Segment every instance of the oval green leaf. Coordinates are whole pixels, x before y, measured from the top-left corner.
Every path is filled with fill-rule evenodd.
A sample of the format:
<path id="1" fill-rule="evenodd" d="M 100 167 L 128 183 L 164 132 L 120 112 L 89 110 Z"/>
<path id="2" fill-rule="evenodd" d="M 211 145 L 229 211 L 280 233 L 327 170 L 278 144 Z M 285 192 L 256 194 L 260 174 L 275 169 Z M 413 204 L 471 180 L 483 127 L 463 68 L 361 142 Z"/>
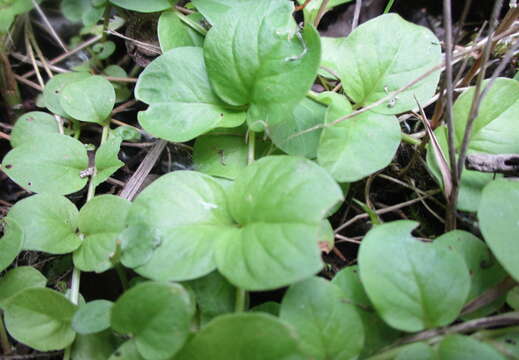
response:
<path id="1" fill-rule="evenodd" d="M 178 1 L 174 0 L 148 0 L 144 1 L 140 0 L 110 0 L 111 3 L 122 8 L 139 12 L 146 13 L 157 12 L 165 10 L 170 8 Z"/>
<path id="2" fill-rule="evenodd" d="M 376 227 L 369 231 L 361 244 L 358 259 L 361 279 L 368 295 L 380 316 L 391 326 L 398 329 L 411 332 L 446 325 L 455 320 L 464 304 L 470 289 L 470 275 L 462 257 L 456 251 L 422 242 L 412 236 L 411 232 L 417 224 L 411 221 L 393 221 Z"/>
<path id="3" fill-rule="evenodd" d="M 64 117 L 69 117 L 61 105 L 62 92 L 65 86 L 74 82 L 86 79 L 93 76 L 87 72 L 70 72 L 68 73 L 58 74 L 49 80 L 45 85 L 43 92 L 43 97 L 45 105 L 50 111 L 57 115 Z"/>
<path id="4" fill-rule="evenodd" d="M 138 352 L 146 359 L 166 359 L 172 356 L 181 349 L 188 337 L 194 310 L 188 294 L 183 287 L 177 284 L 150 282 L 145 282 L 137 285 L 126 292 L 117 300 L 112 309 L 111 324 L 113 329 L 121 333 L 133 335 Z"/>
<path id="5" fill-rule="evenodd" d="M 39 271 L 32 267 L 28 266 L 21 266 L 13 269 L 6 273 L 0 280 L 0 308 L 6 305 L 9 299 L 21 291 L 30 288 L 43 288 L 46 286 L 47 280 Z"/>
<path id="6" fill-rule="evenodd" d="M 80 305 L 73 317 L 72 324 L 73 329 L 78 333 L 84 335 L 98 333 L 109 328 L 110 326 L 110 321 L 111 311 L 113 304 L 112 302 L 105 300 L 96 300 Z"/>
<path id="7" fill-rule="evenodd" d="M 238 119 L 234 126 L 238 126 L 245 121 L 245 114 L 235 110 L 225 104 L 214 94 L 208 79 L 203 57 L 203 49 L 196 47 L 181 47 L 165 53 L 152 62 L 139 77 L 135 91 L 136 98 L 150 105 L 148 109 L 138 114 L 139 122 L 144 129 L 153 135 L 170 141 L 177 142 L 189 141 L 210 130 L 229 119 Z"/>
<path id="8" fill-rule="evenodd" d="M 43 141 L 28 142 L 11 150 L 4 158 L 2 164 L 2 170 L 14 181 L 23 188 L 33 192 L 42 192 L 64 195 L 81 190 L 86 185 L 88 178 L 81 178 L 81 172 L 88 167 L 88 158 L 86 149 L 82 143 L 71 137 L 59 134 L 48 134 Z"/>
<path id="9" fill-rule="evenodd" d="M 78 217 L 78 211 L 75 205 L 71 201 L 64 197 L 50 194 L 37 194 L 16 203 L 10 210 L 8 217 L 14 220 L 20 227 L 23 231 L 25 239 L 22 248 L 26 250 L 41 251 L 53 254 L 64 254 L 73 251 L 80 246 L 81 242 L 80 237 L 76 233 Z"/>
<path id="10" fill-rule="evenodd" d="M 359 26 L 343 41 L 334 42 L 330 44 L 329 51 L 333 50 L 332 55 L 327 55 L 332 61 L 337 60 L 331 67 L 340 77 L 345 92 L 358 106 L 365 106 L 377 101 L 391 93 L 401 88 L 441 63 L 442 59 L 440 42 L 434 34 L 426 28 L 406 21 L 396 14 L 386 14 L 375 18 Z M 411 110 L 417 106 L 415 98 L 423 105 L 434 95 L 441 71 L 437 71 L 388 102 L 375 108 L 373 111 L 384 114 L 397 114 Z M 335 49 L 332 45 L 338 45 Z"/>
<path id="11" fill-rule="evenodd" d="M 507 359 L 491 346 L 476 340 L 470 337 L 456 334 L 457 335 L 450 335 L 444 338 L 440 343 L 438 347 L 438 354 L 440 359 L 445 360 L 471 360 L 475 359 L 496 360 L 503 360 Z"/>
<path id="12" fill-rule="evenodd" d="M 500 263 L 514 279 L 519 280 L 519 263 L 517 260 L 517 255 L 519 251 L 519 244 L 517 240 L 517 236 L 519 229 L 519 183 L 514 181 L 502 179 L 503 180 L 497 180 L 487 185 L 483 191 L 478 213 L 479 224 L 483 235 L 488 245 Z"/>
<path id="13" fill-rule="evenodd" d="M 14 260 L 17 257 L 23 246 L 24 238 L 23 230 L 21 228 L 14 219 L 9 218 L 5 218 L 4 235 L 0 239 L 0 271 L 2 271 L 8 267 Z"/>
<path id="14" fill-rule="evenodd" d="M 197 32 L 182 22 L 175 11 L 166 11 L 161 14 L 158 23 L 158 27 L 157 29 L 159 41 L 162 52 L 166 52 L 175 48 L 187 46 L 194 46 L 201 47 L 203 44 L 204 38 Z"/>
<path id="15" fill-rule="evenodd" d="M 63 295 L 53 290 L 45 288 L 30 288 L 22 291 L 10 298 L 5 308 L 5 325 L 11 336 L 18 341 L 37 350 L 41 351 L 62 350 L 73 342 L 76 335 L 71 326 L 71 320 L 77 308 Z"/>
<path id="16" fill-rule="evenodd" d="M 353 306 L 345 301 L 345 296 L 337 286 L 324 279 L 315 277 L 292 285 L 284 296 L 281 306 L 280 317 L 295 328 L 301 339 L 303 350 L 314 359 L 328 359 L 345 360 L 358 358 L 364 344 L 364 332 L 361 320 Z"/>
<path id="17" fill-rule="evenodd" d="M 10 141 L 13 148 L 27 143 L 40 141 L 41 142 L 47 141 L 46 138 L 49 134 L 55 134 L 59 133 L 58 123 L 54 117 L 47 113 L 41 112 L 29 112 L 18 118 L 11 132 L 11 139 Z"/>
<path id="18" fill-rule="evenodd" d="M 307 358 L 301 351 L 296 333 L 290 327 L 271 315 L 259 313 L 243 313 L 239 314 L 224 315 L 215 319 L 199 331 L 177 356 L 176 360 L 208 360 L 251 359 L 251 353 L 255 360 L 268 360 L 279 359 L 302 360 Z"/>

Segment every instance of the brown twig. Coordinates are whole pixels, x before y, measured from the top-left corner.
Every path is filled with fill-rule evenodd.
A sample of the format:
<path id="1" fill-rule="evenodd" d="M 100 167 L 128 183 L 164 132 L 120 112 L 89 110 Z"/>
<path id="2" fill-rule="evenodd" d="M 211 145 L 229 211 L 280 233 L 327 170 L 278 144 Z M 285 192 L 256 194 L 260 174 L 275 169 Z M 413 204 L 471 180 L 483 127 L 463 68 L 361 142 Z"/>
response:
<path id="1" fill-rule="evenodd" d="M 314 21 L 314 25 L 316 29 L 318 28 L 319 24 L 327 9 L 327 8 L 329 1 L 330 0 L 323 0 Z"/>
<path id="2" fill-rule="evenodd" d="M 519 154 L 500 154 L 496 155 L 490 154 L 472 154 L 467 156 L 465 163 L 465 165 L 468 170 L 472 170 L 489 173 L 499 173 L 513 175 L 519 174 Z"/>
<path id="3" fill-rule="evenodd" d="M 465 305 L 461 311 L 461 315 L 468 314 L 488 305 L 500 297 L 504 295 L 518 283 L 510 277 L 506 277 L 503 281 L 496 286 L 489 289 L 482 294 Z"/>

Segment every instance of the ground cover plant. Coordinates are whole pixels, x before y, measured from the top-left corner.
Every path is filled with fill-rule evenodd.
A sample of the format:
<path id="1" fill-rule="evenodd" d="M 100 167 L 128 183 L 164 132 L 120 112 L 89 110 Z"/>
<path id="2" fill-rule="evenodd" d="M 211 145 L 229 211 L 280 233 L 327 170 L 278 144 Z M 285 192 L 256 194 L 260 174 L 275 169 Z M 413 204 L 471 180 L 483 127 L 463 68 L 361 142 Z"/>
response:
<path id="1" fill-rule="evenodd" d="M 519 28 L 517 3 L 496 0 L 487 6 L 466 1 L 460 9 L 445 0 L 434 18 L 424 7 L 425 21 L 408 21 L 398 12 L 398 1 L 290 0 L 70 0 L 52 1 L 0 0 L 0 86 L 3 103 L 0 193 L 3 236 L 0 240 L 0 339 L 2 359 L 48 358 L 86 360 L 306 359 L 519 359 L 519 78 L 516 74 Z M 489 19 L 477 18 L 479 10 Z"/>

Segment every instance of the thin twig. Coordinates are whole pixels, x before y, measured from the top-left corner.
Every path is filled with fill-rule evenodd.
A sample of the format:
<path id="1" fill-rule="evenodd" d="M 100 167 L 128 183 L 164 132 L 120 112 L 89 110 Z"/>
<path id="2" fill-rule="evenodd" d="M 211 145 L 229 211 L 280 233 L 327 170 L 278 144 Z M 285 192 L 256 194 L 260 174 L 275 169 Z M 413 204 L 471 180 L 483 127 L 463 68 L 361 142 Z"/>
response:
<path id="1" fill-rule="evenodd" d="M 328 6 L 329 0 L 323 0 L 314 21 L 314 25 L 317 30 L 318 27 L 320 22 L 326 11 Z"/>
<path id="2" fill-rule="evenodd" d="M 360 14 L 362 6 L 362 0 L 357 0 L 355 5 L 354 14 L 351 31 L 352 31 L 358 26 L 359 22 Z"/>
<path id="3" fill-rule="evenodd" d="M 29 80 L 18 75 L 14 74 L 14 78 L 18 81 L 33 88 L 38 91 L 42 92 L 43 90 L 43 88 L 39 85 L 30 80 Z"/>
<path id="4" fill-rule="evenodd" d="M 52 26 L 44 12 L 43 12 L 41 8 L 36 0 L 32 0 L 33 5 L 45 24 L 49 32 L 59 45 L 65 52 L 69 50 L 67 48 L 61 39 Z"/>
<path id="5" fill-rule="evenodd" d="M 487 290 L 482 294 L 471 301 L 464 306 L 461 312 L 461 316 L 462 315 L 468 314 L 488 305 L 500 297 L 504 295 L 518 283 L 510 277 L 506 277 L 503 281 L 494 287 Z"/>

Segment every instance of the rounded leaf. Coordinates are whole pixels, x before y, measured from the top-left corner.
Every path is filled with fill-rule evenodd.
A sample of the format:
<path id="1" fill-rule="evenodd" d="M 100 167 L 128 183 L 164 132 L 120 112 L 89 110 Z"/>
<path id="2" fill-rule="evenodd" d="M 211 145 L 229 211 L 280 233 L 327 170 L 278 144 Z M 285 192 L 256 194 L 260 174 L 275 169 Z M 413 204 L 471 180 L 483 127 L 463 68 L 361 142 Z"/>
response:
<path id="1" fill-rule="evenodd" d="M 342 291 L 335 285 L 324 279 L 315 277 L 292 285 L 284 296 L 280 312 L 280 318 L 293 326 L 300 336 L 303 350 L 315 359 L 329 359 L 344 360 L 357 358 L 364 346 L 364 332 L 361 320 L 353 306 L 345 300 Z"/>
<path id="2" fill-rule="evenodd" d="M 79 247 L 81 243 L 81 239 L 76 233 L 78 217 L 78 211 L 74 204 L 65 197 L 48 194 L 37 194 L 17 202 L 10 210 L 8 217 L 14 220 L 20 227 L 23 231 L 25 239 L 22 248 L 26 250 L 41 251 L 53 254 L 64 254 L 72 251 Z"/>
<path id="3" fill-rule="evenodd" d="M 440 343 L 438 347 L 438 354 L 440 359 L 445 360 L 471 360 L 475 359 L 496 360 L 503 360 L 507 359 L 491 346 L 485 343 L 476 340 L 470 337 L 456 334 L 457 335 L 450 335 L 444 338 Z"/>
<path id="4" fill-rule="evenodd" d="M 111 3 L 122 8 L 139 12 L 145 13 L 158 12 L 172 7 L 176 0 L 148 0 L 144 1 L 140 0 L 110 0 Z"/>
<path id="5" fill-rule="evenodd" d="M 69 301 L 64 295 L 53 290 L 45 288 L 30 288 L 22 291 L 11 298 L 5 308 L 5 325 L 11 336 L 18 341 L 37 350 L 41 351 L 62 350 L 73 342 L 75 337 L 75 333 L 71 327 L 71 320 L 77 307 Z"/>
<path id="6" fill-rule="evenodd" d="M 519 182 L 502 179 L 490 183 L 483 191 L 478 213 L 479 224 L 483 235 L 488 245 L 500 263 L 514 279 L 519 280 L 519 263 L 516 256 L 519 252 L 519 243 L 517 240 L 517 236 L 519 229 Z"/>
<path id="7" fill-rule="evenodd" d="M 2 170 L 14 181 L 23 188 L 33 192 L 42 192 L 64 195 L 81 190 L 89 180 L 85 177 L 81 178 L 81 172 L 88 168 L 88 158 L 86 149 L 82 143 L 71 137 L 59 134 L 50 134 L 45 137 L 45 141 L 28 142 L 11 150 L 4 158 L 2 164 Z"/>
<path id="8" fill-rule="evenodd" d="M 177 360 L 204 360 L 208 359 L 217 360 L 240 359 L 269 360 L 277 359 L 282 360 L 302 360 L 307 358 L 301 351 L 296 333 L 289 327 L 273 316 L 260 313 L 242 313 L 221 316 L 215 319 L 199 331 L 177 356 Z"/>
<path id="9" fill-rule="evenodd" d="M 4 235 L 0 239 L 0 271 L 2 271 L 8 267 L 14 260 L 18 255 L 21 250 L 23 245 L 24 237 L 23 231 L 16 221 L 10 218 L 5 218 Z"/>
<path id="10" fill-rule="evenodd" d="M 11 139 L 10 141 L 13 148 L 27 143 L 40 141 L 41 142 L 46 142 L 48 134 L 59 134 L 58 123 L 54 117 L 47 113 L 34 111 L 27 113 L 18 118 L 11 132 Z"/>
<path id="11" fill-rule="evenodd" d="M 139 122 L 144 129 L 153 135 L 174 142 L 182 142 L 191 140 L 204 133 L 218 126 L 221 122 L 238 117 L 238 122 L 233 126 L 238 126 L 245 121 L 245 114 L 231 109 L 215 95 L 209 82 L 203 57 L 203 49 L 196 47 L 181 47 L 168 52 L 155 59 L 140 75 L 135 90 L 135 97 L 151 106 L 148 109 L 138 115 Z"/>
<path id="12" fill-rule="evenodd" d="M 30 288 L 37 288 L 35 287 L 43 288 L 46 286 L 47 280 L 39 271 L 32 267 L 28 266 L 21 266 L 13 269 L 6 273 L 0 280 L 0 309 L 9 301 L 9 299 L 21 291 Z"/>
<path id="13" fill-rule="evenodd" d="M 109 328 L 110 326 L 110 317 L 113 304 L 112 302 L 105 300 L 96 300 L 81 305 L 74 315 L 72 321 L 72 328 L 78 333 L 84 335 L 98 333 Z"/>
<path id="14" fill-rule="evenodd" d="M 85 79 L 93 76 L 87 72 L 69 72 L 65 73 L 56 75 L 49 80 L 45 85 L 43 92 L 43 97 L 45 105 L 51 112 L 55 114 L 63 117 L 67 117 L 69 116 L 65 111 L 61 105 L 61 101 L 62 93 L 64 87 L 71 83 Z M 84 1 L 90 1 L 88 0 L 81 0 Z"/>
<path id="15" fill-rule="evenodd" d="M 146 359 L 168 359 L 181 349 L 188 337 L 194 310 L 188 294 L 183 287 L 177 284 L 150 282 L 145 282 L 137 285 L 126 292 L 117 300 L 112 309 L 111 324 L 113 329 L 121 333 L 133 335 L 138 352 Z"/>
<path id="16" fill-rule="evenodd" d="M 172 49 L 185 46 L 203 46 L 203 37 L 197 32 L 181 21 L 178 15 L 175 11 L 164 11 L 159 18 L 157 31 L 160 45 L 162 52 L 166 52 Z"/>
<path id="17" fill-rule="evenodd" d="M 60 104 L 66 113 L 70 116 L 80 121 L 91 122 L 102 124 L 106 123 L 115 103 L 115 90 L 111 83 L 103 77 L 99 76 L 90 76 L 90 77 L 77 81 L 68 84 L 63 88 L 60 99 Z"/>
<path id="18" fill-rule="evenodd" d="M 455 320 L 464 304 L 470 289 L 470 276 L 464 260 L 457 252 L 433 244 L 421 242 L 410 234 L 417 224 L 411 221 L 396 221 L 374 227 L 361 242 L 358 258 L 361 280 L 370 299 L 381 317 L 391 326 L 398 329 L 411 332 L 446 325 Z"/>

